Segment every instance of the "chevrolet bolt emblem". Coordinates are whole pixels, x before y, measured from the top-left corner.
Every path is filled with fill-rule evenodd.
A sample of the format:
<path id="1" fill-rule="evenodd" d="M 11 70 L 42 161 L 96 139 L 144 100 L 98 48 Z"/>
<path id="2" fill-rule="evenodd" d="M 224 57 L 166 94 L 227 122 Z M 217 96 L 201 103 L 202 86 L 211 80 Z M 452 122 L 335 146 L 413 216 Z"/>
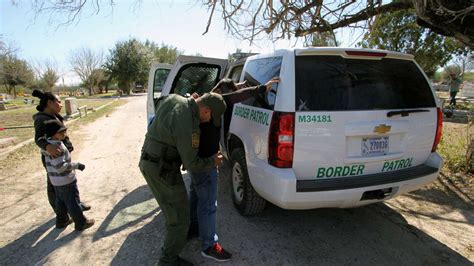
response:
<path id="1" fill-rule="evenodd" d="M 376 133 L 383 134 L 389 132 L 391 130 L 391 126 L 388 126 L 384 124 L 382 124 L 380 125 L 375 127 L 373 132 Z"/>

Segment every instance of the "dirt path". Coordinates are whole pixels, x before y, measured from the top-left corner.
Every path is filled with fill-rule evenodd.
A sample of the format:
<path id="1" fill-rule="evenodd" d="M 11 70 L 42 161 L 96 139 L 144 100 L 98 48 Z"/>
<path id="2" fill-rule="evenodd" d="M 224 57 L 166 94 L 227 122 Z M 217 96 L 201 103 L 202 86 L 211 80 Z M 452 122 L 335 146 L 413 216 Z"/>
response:
<path id="1" fill-rule="evenodd" d="M 94 227 L 81 233 L 73 232 L 73 225 L 62 231 L 54 228 L 54 216 L 46 200 L 44 171 L 41 167 L 37 150 L 32 148 L 31 154 L 22 158 L 24 164 L 7 173 L 0 165 L 0 211 L 0 264 L 11 265 L 39 264 L 68 265 L 153 265 L 158 259 L 164 232 L 164 219 L 137 167 L 138 158 L 145 131 L 145 96 L 127 98 L 128 102 L 108 117 L 104 117 L 80 129 L 73 129 L 71 138 L 77 149 L 72 154 L 74 160 L 86 163 L 86 170 L 78 175 L 81 198 L 94 207 L 85 215 L 96 220 Z M 437 265 L 471 265 L 474 260 L 474 214 L 472 202 L 461 200 L 452 194 L 435 189 L 425 189 L 387 202 L 356 209 L 326 209 L 303 211 L 287 211 L 271 206 L 261 214 L 251 218 L 240 216 L 233 207 L 230 198 L 229 169 L 226 164 L 221 171 L 218 217 L 218 232 L 223 246 L 235 255 L 229 265 Z M 197 264 L 215 265 L 199 255 L 199 242 L 196 238 L 188 243 L 182 255 Z"/>

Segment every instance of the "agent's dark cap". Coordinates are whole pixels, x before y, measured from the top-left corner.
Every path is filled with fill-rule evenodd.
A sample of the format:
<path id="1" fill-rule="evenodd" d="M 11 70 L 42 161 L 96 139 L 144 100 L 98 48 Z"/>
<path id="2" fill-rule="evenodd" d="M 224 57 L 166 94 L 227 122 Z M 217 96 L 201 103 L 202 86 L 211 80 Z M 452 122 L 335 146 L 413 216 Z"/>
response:
<path id="1" fill-rule="evenodd" d="M 203 104 L 211 109 L 212 118 L 213 122 L 216 127 L 220 127 L 221 125 L 221 117 L 222 115 L 225 111 L 227 106 L 222 96 L 216 93 L 206 93 L 200 97 L 200 100 Z"/>
<path id="2" fill-rule="evenodd" d="M 44 122 L 45 126 L 45 128 L 46 136 L 49 138 L 55 135 L 56 133 L 61 132 L 67 130 L 67 127 L 61 122 L 55 119 L 51 119 L 53 120 L 48 120 Z"/>

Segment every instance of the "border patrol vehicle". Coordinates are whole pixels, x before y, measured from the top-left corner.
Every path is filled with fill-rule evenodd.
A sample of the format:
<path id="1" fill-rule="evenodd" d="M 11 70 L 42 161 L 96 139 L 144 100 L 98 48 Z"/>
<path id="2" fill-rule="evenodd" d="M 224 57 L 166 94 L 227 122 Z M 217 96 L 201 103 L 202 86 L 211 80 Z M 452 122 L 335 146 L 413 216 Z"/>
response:
<path id="1" fill-rule="evenodd" d="M 224 76 L 238 82 L 246 81 L 250 86 L 263 84 L 277 75 L 281 80 L 270 92 L 249 99 L 233 106 L 231 121 L 223 121 L 221 136 L 221 151 L 231 161 L 232 195 L 234 204 L 241 214 L 248 215 L 262 212 L 267 201 L 285 209 L 340 208 L 356 207 L 385 200 L 420 188 L 436 179 L 443 162 L 436 150 L 441 137 L 442 121 L 441 106 L 427 77 L 411 55 L 391 51 L 347 48 L 306 48 L 281 50 L 252 56 L 229 65 L 227 60 L 181 56 L 174 65 L 163 88 L 162 94 L 177 93 L 182 95 L 207 92 Z M 153 115 L 153 99 L 149 93 L 148 106 L 148 116 Z"/>

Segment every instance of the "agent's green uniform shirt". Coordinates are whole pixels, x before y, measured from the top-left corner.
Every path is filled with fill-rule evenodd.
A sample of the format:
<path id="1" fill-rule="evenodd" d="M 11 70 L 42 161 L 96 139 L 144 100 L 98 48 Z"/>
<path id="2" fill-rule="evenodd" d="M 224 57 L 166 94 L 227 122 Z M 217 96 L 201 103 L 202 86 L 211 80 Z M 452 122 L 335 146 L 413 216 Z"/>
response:
<path id="1" fill-rule="evenodd" d="M 197 156 L 199 145 L 200 131 L 199 126 L 200 122 L 199 117 L 199 109 L 194 99 L 171 94 L 159 102 L 156 107 L 155 118 L 149 127 L 146 136 L 145 143 L 143 148 L 146 153 L 154 157 L 158 157 L 162 156 L 159 148 L 164 143 L 176 148 L 179 154 L 166 154 L 167 157 L 173 157 L 180 156 L 184 167 L 189 170 L 199 172 L 214 167 L 214 157 L 205 158 L 201 158 Z"/>

